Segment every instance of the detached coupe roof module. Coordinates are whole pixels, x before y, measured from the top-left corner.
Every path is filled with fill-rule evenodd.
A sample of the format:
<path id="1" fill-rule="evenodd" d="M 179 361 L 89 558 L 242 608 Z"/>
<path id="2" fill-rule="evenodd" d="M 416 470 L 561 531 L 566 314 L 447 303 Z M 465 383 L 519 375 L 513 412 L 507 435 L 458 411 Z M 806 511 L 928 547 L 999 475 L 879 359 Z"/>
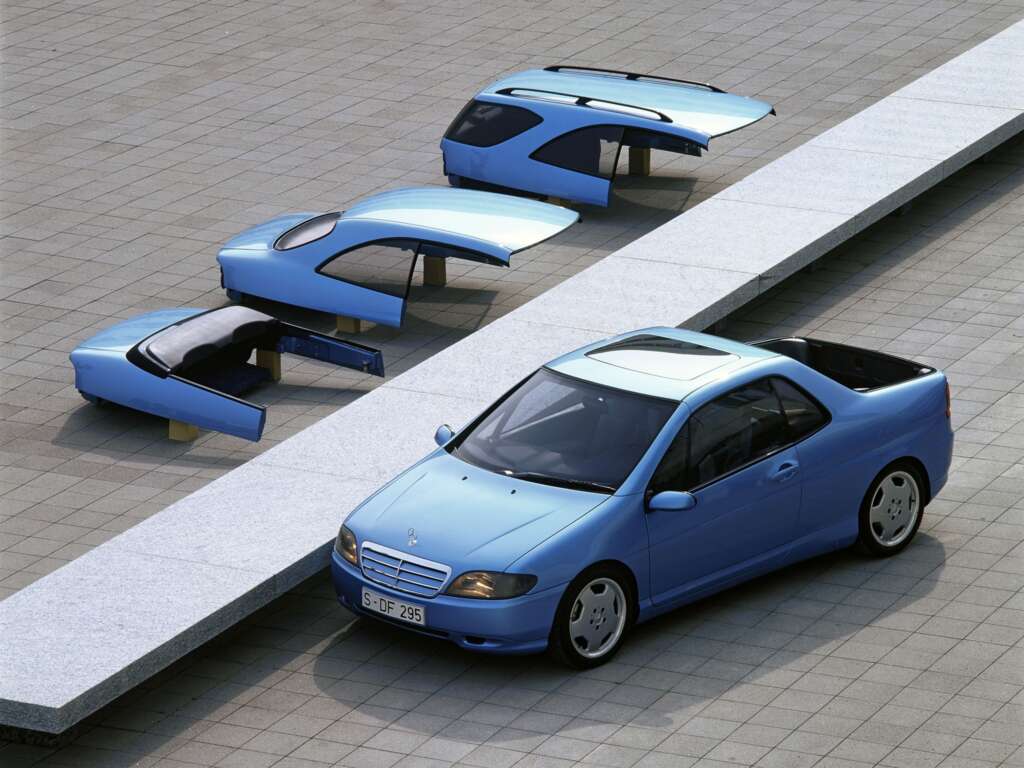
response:
<path id="1" fill-rule="evenodd" d="M 656 149 L 699 156 L 713 138 L 735 131 L 774 113 L 771 104 L 728 93 L 709 84 L 611 70 L 566 66 L 554 66 L 515 74 L 485 87 L 457 116 L 441 142 L 446 174 L 453 187 L 473 183 L 607 206 L 621 146 L 644 149 Z"/>
<path id="2" fill-rule="evenodd" d="M 408 293 L 417 259 L 424 256 L 425 268 L 451 257 L 508 267 L 511 255 L 548 239 L 579 220 L 578 212 L 536 201 L 485 192 L 444 188 L 413 188 L 382 193 L 366 199 L 343 212 L 322 214 L 304 213 L 281 216 L 241 234 L 229 241 L 218 255 L 225 289 L 233 300 L 250 295 L 394 327 L 402 325 Z"/>

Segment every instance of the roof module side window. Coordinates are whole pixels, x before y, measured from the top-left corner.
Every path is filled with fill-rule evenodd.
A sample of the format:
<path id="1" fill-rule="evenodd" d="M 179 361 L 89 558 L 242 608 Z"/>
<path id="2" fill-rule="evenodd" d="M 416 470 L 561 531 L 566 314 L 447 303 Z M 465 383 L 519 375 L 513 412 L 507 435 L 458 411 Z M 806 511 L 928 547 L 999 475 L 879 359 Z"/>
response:
<path id="1" fill-rule="evenodd" d="M 416 264 L 418 241 L 405 239 L 387 239 L 364 244 L 339 253 L 320 266 L 317 271 L 324 275 L 376 291 L 403 298 L 407 296 L 412 274 Z"/>
<path id="2" fill-rule="evenodd" d="M 480 147 L 494 146 L 522 133 L 542 122 L 542 117 L 525 108 L 474 100 L 469 103 L 455 119 L 445 134 L 445 138 L 462 143 Z"/>
<path id="3" fill-rule="evenodd" d="M 532 159 L 569 170 L 607 179 L 611 179 L 615 174 L 623 133 L 623 127 L 610 125 L 599 125 L 574 130 L 550 141 L 539 148 L 531 155 Z"/>

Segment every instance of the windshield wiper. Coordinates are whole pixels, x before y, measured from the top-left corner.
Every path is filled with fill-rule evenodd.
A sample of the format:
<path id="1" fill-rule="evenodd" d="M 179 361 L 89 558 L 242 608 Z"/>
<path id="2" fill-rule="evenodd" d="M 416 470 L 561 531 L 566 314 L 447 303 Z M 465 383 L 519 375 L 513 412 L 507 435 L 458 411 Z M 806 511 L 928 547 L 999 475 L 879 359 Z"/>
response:
<path id="1" fill-rule="evenodd" d="M 507 470 L 503 473 L 512 478 L 556 486 L 606 493 L 614 493 L 616 488 L 606 484 L 585 480 L 561 477 L 538 472 L 525 471 L 517 472 Z"/>

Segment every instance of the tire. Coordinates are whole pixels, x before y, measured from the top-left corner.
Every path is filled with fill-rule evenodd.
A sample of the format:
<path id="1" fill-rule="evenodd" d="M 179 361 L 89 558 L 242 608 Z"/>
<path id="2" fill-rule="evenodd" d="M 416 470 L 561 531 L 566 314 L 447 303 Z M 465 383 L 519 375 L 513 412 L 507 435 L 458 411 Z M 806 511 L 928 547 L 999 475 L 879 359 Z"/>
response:
<path id="1" fill-rule="evenodd" d="M 450 186 L 454 188 L 462 188 L 464 185 L 462 177 L 458 175 L 454 174 L 448 174 L 447 178 Z"/>
<path id="2" fill-rule="evenodd" d="M 859 544 L 868 553 L 877 557 L 886 557 L 894 555 L 906 548 L 914 537 L 920 525 L 927 500 L 926 486 L 919 470 L 912 462 L 902 460 L 890 464 L 878 474 L 867 491 L 859 511 Z"/>
<path id="3" fill-rule="evenodd" d="M 549 650 L 559 662 L 577 669 L 590 669 L 606 663 L 619 651 L 636 615 L 636 598 L 632 581 L 622 569 L 611 565 L 599 565 L 584 571 L 568 585 L 557 610 L 549 639 Z"/>
<path id="4" fill-rule="evenodd" d="M 225 293 L 229 300 L 238 304 L 244 303 L 245 299 L 245 294 L 239 292 L 232 289 L 225 289 Z"/>

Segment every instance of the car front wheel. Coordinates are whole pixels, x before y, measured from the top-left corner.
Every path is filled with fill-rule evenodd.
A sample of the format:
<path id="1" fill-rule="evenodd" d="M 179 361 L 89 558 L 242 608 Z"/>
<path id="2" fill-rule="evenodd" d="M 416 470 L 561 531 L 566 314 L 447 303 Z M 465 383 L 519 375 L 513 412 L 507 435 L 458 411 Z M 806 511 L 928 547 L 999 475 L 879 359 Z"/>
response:
<path id="1" fill-rule="evenodd" d="M 582 573 L 568 587 L 557 611 L 550 638 L 550 648 L 557 659 L 570 666 L 581 669 L 596 667 L 610 660 L 621 646 L 634 614 L 632 590 L 628 581 L 618 569 L 611 567 L 598 567 Z"/>
<path id="2" fill-rule="evenodd" d="M 925 503 L 923 482 L 919 472 L 911 463 L 901 461 L 886 467 L 874 480 L 865 497 L 860 509 L 859 540 L 862 547 L 875 556 L 892 556 L 907 547 L 919 528 Z"/>

